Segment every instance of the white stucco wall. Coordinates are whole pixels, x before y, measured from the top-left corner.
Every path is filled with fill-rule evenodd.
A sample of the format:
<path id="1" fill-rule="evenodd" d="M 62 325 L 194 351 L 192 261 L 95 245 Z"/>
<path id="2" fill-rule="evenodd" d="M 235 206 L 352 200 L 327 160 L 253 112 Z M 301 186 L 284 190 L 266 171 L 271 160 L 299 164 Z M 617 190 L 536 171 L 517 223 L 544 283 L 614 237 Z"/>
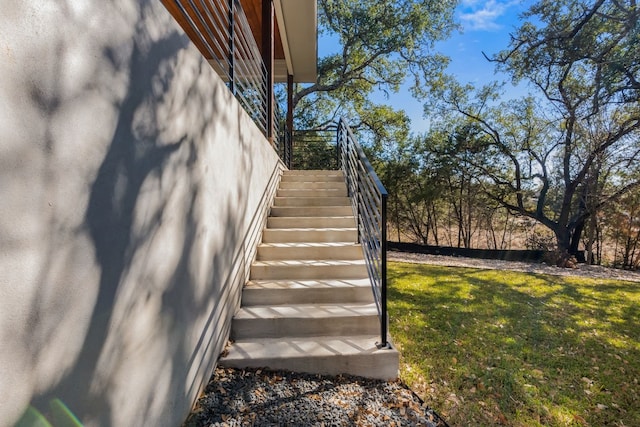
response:
<path id="1" fill-rule="evenodd" d="M 230 318 L 236 309 L 267 206 L 265 188 L 276 180 L 281 164 L 268 143 L 157 0 L 0 0 L 0 267 L 0 426 L 12 425 L 29 405 L 45 413 L 49 401 L 59 397 L 86 425 L 141 426 L 179 426 L 211 372 L 227 337 Z"/>

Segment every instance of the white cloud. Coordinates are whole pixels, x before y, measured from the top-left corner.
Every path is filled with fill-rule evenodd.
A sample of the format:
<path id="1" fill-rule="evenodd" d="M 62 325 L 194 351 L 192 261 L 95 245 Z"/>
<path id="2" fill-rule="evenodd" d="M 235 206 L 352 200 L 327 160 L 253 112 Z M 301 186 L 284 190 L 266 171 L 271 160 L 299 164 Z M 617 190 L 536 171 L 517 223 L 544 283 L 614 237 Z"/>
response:
<path id="1" fill-rule="evenodd" d="M 490 0 L 485 2 L 481 2 L 477 0 L 463 0 L 462 4 L 464 12 L 460 13 L 460 19 L 465 30 L 474 30 L 495 31 L 503 28 L 497 21 L 507 10 L 511 6 L 518 3 L 517 1 L 502 2 L 495 0 Z"/>

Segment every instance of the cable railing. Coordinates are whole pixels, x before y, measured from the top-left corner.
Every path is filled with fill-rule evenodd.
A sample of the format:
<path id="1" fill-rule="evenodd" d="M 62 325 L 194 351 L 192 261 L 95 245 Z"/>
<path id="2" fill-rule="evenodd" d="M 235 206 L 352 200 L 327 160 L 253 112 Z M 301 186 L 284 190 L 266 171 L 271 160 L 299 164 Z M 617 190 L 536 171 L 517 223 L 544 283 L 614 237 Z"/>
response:
<path id="1" fill-rule="evenodd" d="M 268 85 L 267 71 L 247 18 L 238 0 L 163 0 L 163 4 L 168 8 L 217 73 L 224 81 L 245 110 L 265 135 L 273 119 L 267 117 Z"/>
<path id="2" fill-rule="evenodd" d="M 377 307 L 380 321 L 380 341 L 377 345 L 381 348 L 390 348 L 387 338 L 388 332 L 387 297 L 387 262 L 386 215 L 388 194 L 346 122 L 342 119 L 338 122 L 337 137 L 337 143 L 340 165 L 345 175 L 348 192 L 357 221 L 358 239 L 362 246 L 371 283 L 375 302 Z"/>

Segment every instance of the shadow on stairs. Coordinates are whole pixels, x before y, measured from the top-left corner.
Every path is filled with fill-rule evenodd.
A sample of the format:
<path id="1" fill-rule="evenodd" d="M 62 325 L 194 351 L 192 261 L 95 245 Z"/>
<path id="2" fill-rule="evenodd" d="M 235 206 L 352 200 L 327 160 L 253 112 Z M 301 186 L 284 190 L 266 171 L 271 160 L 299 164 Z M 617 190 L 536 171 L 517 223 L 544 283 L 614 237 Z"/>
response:
<path id="1" fill-rule="evenodd" d="M 380 379 L 396 379 L 398 374 L 399 354 L 395 348 L 378 349 L 380 324 L 361 247 L 357 242 L 357 230 L 342 171 L 285 171 L 282 178 L 255 261 L 251 268 L 250 280 L 243 289 L 242 306 L 233 318 L 231 330 L 232 345 L 219 361 L 220 366 L 240 368 L 264 367 L 300 372 L 327 374 L 347 374 Z"/>

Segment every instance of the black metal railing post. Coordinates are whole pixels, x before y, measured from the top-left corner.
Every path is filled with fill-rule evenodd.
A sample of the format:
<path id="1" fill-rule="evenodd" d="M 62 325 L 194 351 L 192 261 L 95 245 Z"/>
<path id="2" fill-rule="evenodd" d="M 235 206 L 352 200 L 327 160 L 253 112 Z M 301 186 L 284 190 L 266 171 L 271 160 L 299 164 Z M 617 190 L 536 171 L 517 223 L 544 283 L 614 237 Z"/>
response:
<path id="1" fill-rule="evenodd" d="M 288 169 L 292 169 L 293 133 L 294 111 L 294 82 L 293 75 L 289 74 L 287 76 L 287 107 L 285 125 L 285 155 L 284 162 Z"/>
<path id="2" fill-rule="evenodd" d="M 385 284 L 381 288 L 381 299 L 383 302 L 381 309 L 381 334 L 382 340 L 380 344 L 381 346 L 388 347 L 387 337 L 388 335 L 388 325 L 387 302 L 387 224 L 387 203 L 388 195 L 385 191 L 382 195 L 382 203 L 381 220 L 382 224 L 381 229 L 381 275 Z"/>
<path id="3" fill-rule="evenodd" d="M 336 166 L 337 170 L 342 168 L 341 149 L 340 131 L 340 127 L 338 125 L 336 128 Z"/>
<path id="4" fill-rule="evenodd" d="M 229 51 L 228 56 L 229 78 L 229 88 L 231 92 L 234 96 L 236 95 L 235 88 L 235 31 L 234 6 L 235 0 L 228 0 L 228 30 L 229 34 L 228 45 Z"/>
<path id="5" fill-rule="evenodd" d="M 360 173 L 357 173 L 355 183 L 356 183 L 355 192 L 355 197 L 357 198 L 356 207 L 356 227 L 358 231 L 357 236 L 357 243 L 362 243 L 361 234 L 360 229 L 361 231 L 361 207 L 363 202 L 362 197 L 361 190 L 360 192 L 361 186 L 361 180 L 362 178 Z"/>

